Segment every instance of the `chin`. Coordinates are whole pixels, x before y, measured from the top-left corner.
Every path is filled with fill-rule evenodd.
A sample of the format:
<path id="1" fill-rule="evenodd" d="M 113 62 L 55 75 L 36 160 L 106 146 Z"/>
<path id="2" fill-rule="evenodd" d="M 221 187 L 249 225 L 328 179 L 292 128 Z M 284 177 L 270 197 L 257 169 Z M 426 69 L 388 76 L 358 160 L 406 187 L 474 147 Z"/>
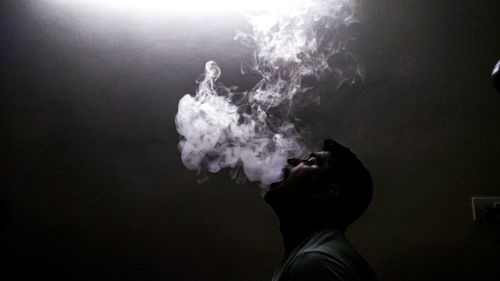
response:
<path id="1" fill-rule="evenodd" d="M 285 181 L 285 178 L 284 180 L 277 182 L 272 183 L 269 187 L 270 192 L 272 190 L 282 189 L 280 188 L 282 188 Z"/>
<path id="2" fill-rule="evenodd" d="M 271 184 L 270 185 L 267 191 L 265 192 L 264 197 L 267 203 L 273 205 L 280 196 L 279 196 L 282 186 L 283 181 L 278 181 L 280 182 L 275 182 Z"/>
<path id="3" fill-rule="evenodd" d="M 281 182 L 273 182 L 275 183 L 271 183 L 268 190 L 272 190 L 276 188 L 280 183 Z"/>

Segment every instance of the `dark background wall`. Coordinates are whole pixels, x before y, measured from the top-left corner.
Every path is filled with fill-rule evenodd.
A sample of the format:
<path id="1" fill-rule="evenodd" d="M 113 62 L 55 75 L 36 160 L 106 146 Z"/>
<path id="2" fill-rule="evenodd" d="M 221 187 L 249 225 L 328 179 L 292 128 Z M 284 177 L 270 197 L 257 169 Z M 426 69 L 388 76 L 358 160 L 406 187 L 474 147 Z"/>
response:
<path id="1" fill-rule="evenodd" d="M 152 18 L 132 13 L 55 7 L 46 1 L 2 1 L 0 5 L 1 117 L 1 178 L 0 197 L 8 209 L 8 223 L 0 234 L 1 280 L 269 280 L 283 252 L 276 218 L 260 197 L 258 188 L 251 184 L 235 185 L 224 172 L 214 175 L 206 182 L 198 184 L 195 175 L 183 167 L 176 146 L 178 139 L 174 123 L 178 100 L 197 86 L 194 82 L 207 60 L 215 59 L 222 69 L 224 83 L 248 86 L 253 82 L 239 74 L 239 64 L 252 53 L 233 39 L 235 30 L 246 26 L 239 15 L 188 17 L 183 15 Z M 329 136 L 352 148 L 371 170 L 376 186 L 373 203 L 367 212 L 347 233 L 354 246 L 364 255 L 382 280 L 496 280 L 500 274 L 500 224 L 473 223 L 469 196 L 500 196 L 500 94 L 494 91 L 489 75 L 500 54 L 500 1 L 360 1 L 364 22 L 355 28 L 356 45 L 367 69 L 366 82 L 335 92 L 324 83 L 321 105 L 303 113 L 311 125 L 313 143 Z"/>

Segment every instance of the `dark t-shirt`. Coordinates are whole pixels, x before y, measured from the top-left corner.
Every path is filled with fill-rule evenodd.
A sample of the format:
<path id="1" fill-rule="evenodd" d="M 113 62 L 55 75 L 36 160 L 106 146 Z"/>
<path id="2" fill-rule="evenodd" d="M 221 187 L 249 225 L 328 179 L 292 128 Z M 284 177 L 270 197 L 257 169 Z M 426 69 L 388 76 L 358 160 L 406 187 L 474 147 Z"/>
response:
<path id="1" fill-rule="evenodd" d="M 287 256 L 279 265 L 274 274 L 273 281 L 373 281 L 377 280 L 371 268 L 361 256 L 352 248 L 342 232 L 334 229 L 326 229 L 312 235 Z"/>

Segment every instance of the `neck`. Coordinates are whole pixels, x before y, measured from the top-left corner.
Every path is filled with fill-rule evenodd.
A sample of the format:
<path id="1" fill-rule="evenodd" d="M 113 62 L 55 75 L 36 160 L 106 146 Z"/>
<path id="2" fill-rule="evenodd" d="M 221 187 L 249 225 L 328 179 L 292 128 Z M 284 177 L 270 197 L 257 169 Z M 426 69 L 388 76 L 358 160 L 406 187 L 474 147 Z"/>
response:
<path id="1" fill-rule="evenodd" d="M 282 234 L 285 250 L 285 257 L 293 250 L 303 242 L 310 236 L 315 233 L 323 229 L 330 228 L 336 228 L 333 226 L 324 224 L 317 221 L 302 217 L 295 216 L 286 218 L 280 217 L 280 229 Z"/>

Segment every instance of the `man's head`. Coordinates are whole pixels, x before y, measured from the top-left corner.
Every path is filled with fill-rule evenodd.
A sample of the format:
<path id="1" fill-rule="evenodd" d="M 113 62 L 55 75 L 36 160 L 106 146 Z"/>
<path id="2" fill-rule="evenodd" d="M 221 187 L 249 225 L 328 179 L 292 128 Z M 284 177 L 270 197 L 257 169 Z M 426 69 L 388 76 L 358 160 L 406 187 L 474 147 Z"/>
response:
<path id="1" fill-rule="evenodd" d="M 324 226 L 346 227 L 359 217 L 366 209 L 371 201 L 373 185 L 369 172 L 352 152 L 347 148 L 328 138 L 323 144 L 322 151 L 311 153 L 307 159 L 288 159 L 288 166 L 284 169 L 285 177 L 281 182 L 271 184 L 270 189 L 265 195 L 265 199 L 273 208 L 280 218 L 302 218 Z"/>

